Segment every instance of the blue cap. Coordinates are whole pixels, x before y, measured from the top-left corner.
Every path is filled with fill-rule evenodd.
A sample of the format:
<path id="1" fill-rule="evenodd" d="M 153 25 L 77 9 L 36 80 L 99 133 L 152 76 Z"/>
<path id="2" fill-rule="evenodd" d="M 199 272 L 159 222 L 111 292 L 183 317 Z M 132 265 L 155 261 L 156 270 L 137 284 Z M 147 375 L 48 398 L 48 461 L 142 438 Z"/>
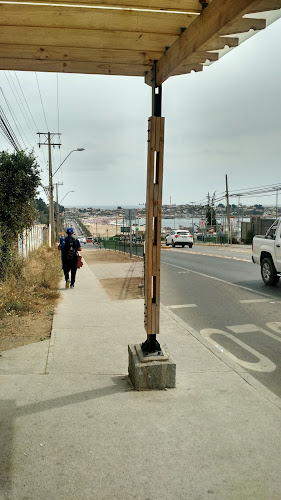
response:
<path id="1" fill-rule="evenodd" d="M 73 228 L 71 227 L 69 228 L 65 231 L 69 234 L 73 234 L 74 232 Z"/>

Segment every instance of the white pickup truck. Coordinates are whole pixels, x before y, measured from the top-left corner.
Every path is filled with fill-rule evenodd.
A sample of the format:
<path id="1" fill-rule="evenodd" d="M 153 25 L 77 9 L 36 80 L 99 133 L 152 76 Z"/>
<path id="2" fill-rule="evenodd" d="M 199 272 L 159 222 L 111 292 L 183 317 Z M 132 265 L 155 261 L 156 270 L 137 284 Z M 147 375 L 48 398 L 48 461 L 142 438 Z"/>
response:
<path id="1" fill-rule="evenodd" d="M 252 249 L 252 261 L 260 265 L 262 278 L 266 285 L 276 285 L 278 282 L 281 275 L 281 218 L 277 218 L 268 230 L 265 236 L 258 235 L 253 238 Z"/>

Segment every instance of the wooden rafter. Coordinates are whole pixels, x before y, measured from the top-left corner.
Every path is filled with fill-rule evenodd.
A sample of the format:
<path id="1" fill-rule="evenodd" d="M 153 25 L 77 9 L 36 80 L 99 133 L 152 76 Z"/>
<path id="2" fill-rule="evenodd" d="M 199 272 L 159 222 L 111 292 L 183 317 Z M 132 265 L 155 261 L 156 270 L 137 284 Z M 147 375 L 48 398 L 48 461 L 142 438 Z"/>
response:
<path id="1" fill-rule="evenodd" d="M 202 1 L 196 0 L 72 0 L 63 5 L 57 0 L 50 3 L 37 0 L 31 0 L 30 4 L 9 0 L 9 3 L 0 3 L 0 69 L 70 72 L 146 76 L 146 84 L 158 86 L 171 76 L 201 70 L 206 60 L 213 62 L 218 59 L 220 50 L 226 46 L 233 47 L 238 45 L 237 34 L 247 32 L 251 29 L 262 30 L 266 24 L 264 19 L 244 18 L 244 14 L 255 15 L 259 12 L 281 8 L 281 0 L 212 0 L 202 12 Z M 156 60 L 156 82 L 153 67 Z"/>
<path id="2" fill-rule="evenodd" d="M 202 9 L 202 3 L 198 0 L 68 0 L 67 4 L 71 5 L 90 6 L 112 7 L 116 8 L 133 9 L 144 9 L 152 11 L 169 11 L 178 12 L 201 13 Z M 61 4 L 66 4 L 61 0 L 44 1 L 42 0 L 28 0 L 29 3 L 40 4 L 40 3 Z M 15 0 L 16 3 L 23 3 L 27 0 Z M 14 0 L 8 0 L 12 2 Z M 213 0 L 209 0 L 209 2 Z"/>
<path id="3" fill-rule="evenodd" d="M 258 6 L 265 7 L 264 2 L 249 0 L 218 0 L 214 0 L 191 25 L 189 29 L 185 30 L 177 40 L 165 53 L 156 65 L 156 72 L 151 70 L 146 77 L 146 83 L 153 86 L 159 86 L 170 76 L 180 71 L 183 64 L 192 62 L 193 55 L 204 48 L 208 51 L 208 42 L 212 37 L 242 32 L 247 30 L 242 28 L 242 23 L 248 23 L 248 29 L 261 29 L 267 26 L 264 19 L 243 18 L 243 16 L 253 10 L 258 11 Z M 276 8 L 277 2 L 273 0 L 274 5 Z M 279 4 L 281 8 L 281 0 Z M 269 7 L 269 0 L 267 4 Z"/>

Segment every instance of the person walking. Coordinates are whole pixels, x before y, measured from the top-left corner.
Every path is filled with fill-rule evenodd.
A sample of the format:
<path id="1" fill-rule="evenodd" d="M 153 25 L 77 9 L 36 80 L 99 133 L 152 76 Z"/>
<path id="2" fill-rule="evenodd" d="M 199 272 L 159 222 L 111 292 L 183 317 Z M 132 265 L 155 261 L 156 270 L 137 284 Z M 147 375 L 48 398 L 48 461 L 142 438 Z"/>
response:
<path id="1" fill-rule="evenodd" d="M 61 251 L 61 256 L 62 266 L 62 270 L 63 268 L 63 251 L 65 240 L 65 238 L 64 233 L 60 233 L 60 235 L 58 249 L 59 250 Z"/>
<path id="2" fill-rule="evenodd" d="M 78 255 L 78 251 L 82 251 L 79 240 L 74 238 L 74 231 L 72 227 L 71 227 L 66 230 L 67 235 L 64 241 L 64 246 L 62 252 L 62 256 L 63 268 L 65 279 L 65 287 L 66 289 L 70 288 L 74 288 L 77 268 L 76 267 Z M 69 272 L 71 274 L 71 278 L 69 281 Z"/>
<path id="3" fill-rule="evenodd" d="M 219 234 L 220 240 L 221 245 L 224 244 L 225 234 L 223 227 L 222 226 Z"/>

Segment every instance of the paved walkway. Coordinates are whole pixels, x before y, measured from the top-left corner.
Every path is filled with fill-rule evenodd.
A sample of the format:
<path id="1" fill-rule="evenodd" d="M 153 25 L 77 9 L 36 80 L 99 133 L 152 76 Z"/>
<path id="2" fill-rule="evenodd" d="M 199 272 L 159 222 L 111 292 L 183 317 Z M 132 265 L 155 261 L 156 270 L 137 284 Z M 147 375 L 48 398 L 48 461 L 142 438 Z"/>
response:
<path id="1" fill-rule="evenodd" d="M 281 468 L 280 439 L 281 423 L 279 401 L 259 384 L 254 385 L 254 379 L 240 367 L 226 363 L 221 353 L 213 352 L 195 332 L 187 330 L 186 325 L 169 310 L 162 306 L 160 343 L 165 344 L 177 365 L 177 388 L 163 391 L 135 392 L 127 381 L 127 344 L 141 342 L 146 338 L 143 326 L 143 300 L 111 301 L 94 274 L 86 264 L 78 273 L 76 288 L 72 290 L 61 289 L 62 298 L 55 313 L 51 340 L 2 352 L 0 359 L 0 387 L 1 407 L 0 448 L 1 470 L 0 499 L 7 500 L 175 500 L 279 500 L 281 496 L 280 472 Z"/>

